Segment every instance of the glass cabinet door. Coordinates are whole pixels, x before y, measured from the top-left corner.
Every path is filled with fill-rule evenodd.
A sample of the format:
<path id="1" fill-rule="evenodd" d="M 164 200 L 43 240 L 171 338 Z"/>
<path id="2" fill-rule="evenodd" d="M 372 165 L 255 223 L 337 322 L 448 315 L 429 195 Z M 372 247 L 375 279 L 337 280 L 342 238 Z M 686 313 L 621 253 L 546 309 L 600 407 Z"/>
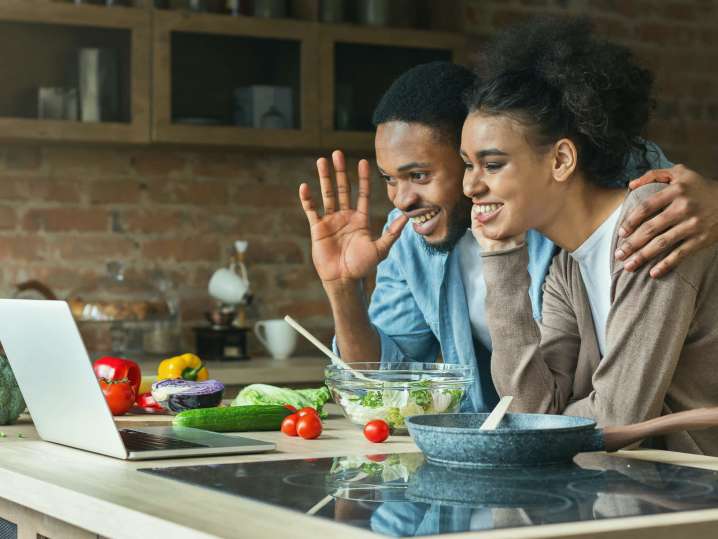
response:
<path id="1" fill-rule="evenodd" d="M 230 17 L 208 14 L 187 14 L 157 11 L 155 15 L 156 27 L 156 70 L 154 139 L 158 141 L 205 144 L 240 144 L 248 146 L 283 147 L 316 147 L 318 143 L 318 80 L 316 60 L 316 24 L 293 21 L 269 21 L 244 17 Z"/>
<path id="2" fill-rule="evenodd" d="M 150 45 L 150 14 L 143 8 L 102 6 L 62 3 L 33 4 L 35 3 L 0 5 L 0 69 L 3 74 L 3 83 L 0 87 L 0 134 L 3 138 L 80 141 L 149 142 L 149 89 L 150 67 L 147 49 Z"/>

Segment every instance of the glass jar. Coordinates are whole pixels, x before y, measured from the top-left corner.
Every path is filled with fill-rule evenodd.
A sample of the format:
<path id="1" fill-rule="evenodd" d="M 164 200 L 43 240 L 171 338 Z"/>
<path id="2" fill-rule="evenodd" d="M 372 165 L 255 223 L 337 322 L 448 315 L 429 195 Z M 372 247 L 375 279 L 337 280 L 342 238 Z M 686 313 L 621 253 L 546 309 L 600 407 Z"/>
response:
<path id="1" fill-rule="evenodd" d="M 88 348 L 92 354 L 109 354 L 138 359 L 173 354 L 179 349 L 179 310 L 176 301 L 170 301 L 166 293 L 152 283 L 142 280 L 126 278 L 123 264 L 111 261 L 107 266 L 107 275 L 95 283 L 78 288 L 71 293 L 68 300 L 73 315 L 78 322 Z"/>

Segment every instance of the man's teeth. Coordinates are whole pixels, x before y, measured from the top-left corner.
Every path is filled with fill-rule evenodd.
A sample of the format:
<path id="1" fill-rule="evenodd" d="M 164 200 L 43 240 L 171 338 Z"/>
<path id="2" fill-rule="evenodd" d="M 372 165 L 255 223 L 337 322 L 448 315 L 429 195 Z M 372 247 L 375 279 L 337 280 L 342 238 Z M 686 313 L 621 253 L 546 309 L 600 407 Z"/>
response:
<path id="1" fill-rule="evenodd" d="M 415 217 L 412 218 L 412 222 L 419 224 L 421 224 L 431 219 L 436 216 L 439 212 L 440 211 L 436 210 L 435 211 Z"/>
<path id="2" fill-rule="evenodd" d="M 482 214 L 485 213 L 492 213 L 498 210 L 502 205 L 500 204 L 480 204 L 475 206 L 475 211 Z"/>

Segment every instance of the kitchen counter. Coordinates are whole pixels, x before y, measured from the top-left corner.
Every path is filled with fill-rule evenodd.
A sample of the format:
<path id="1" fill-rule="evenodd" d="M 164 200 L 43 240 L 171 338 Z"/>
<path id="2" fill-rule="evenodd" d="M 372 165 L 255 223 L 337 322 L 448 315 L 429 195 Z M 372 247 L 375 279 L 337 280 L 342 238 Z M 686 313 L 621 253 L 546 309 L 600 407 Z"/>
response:
<path id="1" fill-rule="evenodd" d="M 285 360 L 277 360 L 266 357 L 257 357 L 246 360 L 224 361 L 209 361 L 205 362 L 211 377 L 217 379 L 227 386 L 244 386 L 255 383 L 279 385 L 316 384 L 323 385 L 325 379 L 324 370 L 330 363 L 327 357 L 319 357 L 299 356 L 289 358 Z M 143 373 L 147 375 L 156 374 L 157 368 L 160 361 L 140 360 L 139 363 Z"/>
<path id="2" fill-rule="evenodd" d="M 5 436 L 0 439 L 0 517 L 20 524 L 21 537 L 36 537 L 35 532 L 47 537 L 155 537 L 297 537 L 316 538 L 321 537 L 366 538 L 379 536 L 367 531 L 324 519 L 304 516 L 296 512 L 138 472 L 137 468 L 302 459 L 341 455 L 412 452 L 417 449 L 408 437 L 394 436 L 382 445 L 368 443 L 359 430 L 337 415 L 338 408 L 330 405 L 331 418 L 325 422 L 324 432 L 318 441 L 287 437 L 278 432 L 248 433 L 251 437 L 276 443 L 277 451 L 270 453 L 239 456 L 127 462 L 40 441 L 31 425 L 0 427 Z M 705 538 L 718 536 L 718 513 L 717 509 L 593 521 L 574 524 L 556 524 L 492 531 L 445 535 L 441 537 L 522 538 L 557 537 L 649 537 L 653 539 L 680 537 Z M 700 467 L 718 470 L 718 458 L 705 457 L 659 451 L 622 451 L 619 456 Z"/>

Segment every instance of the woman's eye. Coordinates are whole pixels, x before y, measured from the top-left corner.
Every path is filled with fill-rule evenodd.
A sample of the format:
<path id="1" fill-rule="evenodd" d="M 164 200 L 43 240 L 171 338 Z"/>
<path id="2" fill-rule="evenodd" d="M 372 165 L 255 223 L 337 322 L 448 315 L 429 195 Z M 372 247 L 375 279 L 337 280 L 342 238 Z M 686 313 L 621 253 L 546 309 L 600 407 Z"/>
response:
<path id="1" fill-rule="evenodd" d="M 485 166 L 486 170 L 490 172 L 494 172 L 499 170 L 503 167 L 503 163 L 497 163 L 489 162 L 491 163 L 486 163 Z"/>

